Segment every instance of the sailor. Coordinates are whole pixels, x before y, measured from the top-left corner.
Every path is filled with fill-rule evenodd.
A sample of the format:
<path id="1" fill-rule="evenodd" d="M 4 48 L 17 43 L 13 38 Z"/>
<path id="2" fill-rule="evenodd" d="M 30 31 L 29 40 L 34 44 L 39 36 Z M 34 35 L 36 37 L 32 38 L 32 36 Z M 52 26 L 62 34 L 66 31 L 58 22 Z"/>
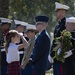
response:
<path id="1" fill-rule="evenodd" d="M 25 37 L 27 41 L 29 40 L 27 36 L 28 35 L 24 35 L 24 31 L 26 30 L 26 26 L 29 24 L 26 22 L 20 21 L 18 20 L 14 20 L 16 27 L 15 25 L 15 29 Z M 21 64 L 24 53 L 25 49 L 24 48 L 19 50 L 20 58 L 20 64 Z M 25 69 L 21 69 L 21 74 L 24 75 L 25 75 Z M 22 42 L 22 41 L 21 39 L 19 44 L 23 43 Z"/>
<path id="2" fill-rule="evenodd" d="M 56 2 L 55 3 L 55 12 L 58 23 L 59 24 L 55 27 L 54 34 L 54 39 L 61 36 L 61 32 L 65 29 L 65 22 L 66 24 L 65 20 L 66 18 L 65 17 L 67 14 L 68 9 L 69 11 L 69 6 Z M 54 75 L 62 75 L 63 68 L 62 67 L 62 62 L 58 61 L 59 60 L 54 59 L 53 67 L 53 71 Z M 55 40 L 53 40 L 51 50 L 51 55 L 50 53 L 51 57 L 54 57 L 55 55 L 55 51 L 53 51 L 53 50 L 56 45 L 55 44 Z"/>
<path id="3" fill-rule="evenodd" d="M 5 48 L 3 48 L 5 43 L 5 37 L 7 34 L 11 26 L 12 20 L 5 18 L 0 17 L 1 22 L 0 27 L 0 32 L 2 29 L 2 38 L 0 38 L 0 46 L 2 46 L 1 53 L 1 75 L 6 75 L 7 65 L 6 59 L 6 55 Z"/>
<path id="4" fill-rule="evenodd" d="M 64 55 L 65 61 L 63 65 L 63 68 L 66 75 L 75 75 L 75 68 L 74 70 L 75 66 L 74 63 L 75 65 L 75 17 L 68 17 L 70 18 L 66 18 L 66 30 L 70 32 L 71 32 L 72 39 L 71 37 L 72 46 L 68 52 L 65 52 L 65 57 Z"/>

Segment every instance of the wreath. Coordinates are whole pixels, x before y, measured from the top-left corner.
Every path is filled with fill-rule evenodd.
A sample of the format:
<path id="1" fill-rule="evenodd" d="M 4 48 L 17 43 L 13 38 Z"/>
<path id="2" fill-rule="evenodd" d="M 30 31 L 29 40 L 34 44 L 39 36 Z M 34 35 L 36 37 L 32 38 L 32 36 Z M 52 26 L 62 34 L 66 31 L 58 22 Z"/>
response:
<path id="1" fill-rule="evenodd" d="M 64 30 L 61 32 L 61 36 L 60 37 L 55 38 L 55 44 L 57 45 L 54 48 L 53 51 L 55 51 L 55 56 L 53 58 L 56 58 L 58 61 L 62 61 L 63 62 L 65 61 L 64 55 L 65 56 L 65 52 L 69 51 L 72 46 L 72 42 L 71 42 L 71 33 L 69 31 L 66 30 Z M 61 44 L 61 47 L 58 47 L 59 44 Z M 58 51 L 59 50 L 59 52 Z M 58 54 L 59 53 L 59 54 Z"/>

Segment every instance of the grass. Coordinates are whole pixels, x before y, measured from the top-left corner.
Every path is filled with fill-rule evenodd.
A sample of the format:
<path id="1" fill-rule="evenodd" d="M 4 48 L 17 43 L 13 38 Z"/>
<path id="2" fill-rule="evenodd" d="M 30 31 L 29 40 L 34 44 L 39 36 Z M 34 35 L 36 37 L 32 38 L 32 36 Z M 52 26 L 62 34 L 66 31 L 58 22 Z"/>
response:
<path id="1" fill-rule="evenodd" d="M 46 72 L 46 75 L 53 75 L 53 69 L 52 68 Z"/>

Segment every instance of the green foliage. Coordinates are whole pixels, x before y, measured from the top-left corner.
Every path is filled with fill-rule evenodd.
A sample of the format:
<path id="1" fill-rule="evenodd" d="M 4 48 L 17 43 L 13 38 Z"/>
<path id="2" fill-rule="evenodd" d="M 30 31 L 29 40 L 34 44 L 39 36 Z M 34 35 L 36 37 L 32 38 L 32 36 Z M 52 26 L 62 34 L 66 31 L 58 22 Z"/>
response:
<path id="1" fill-rule="evenodd" d="M 0 0 L 0 17 L 6 17 L 7 18 L 9 14 L 9 0 Z"/>
<path id="2" fill-rule="evenodd" d="M 34 24 L 35 22 L 34 17 L 35 19 L 35 16 L 39 15 L 43 14 L 41 15 L 46 15 L 50 18 L 49 21 L 49 25 L 47 29 L 49 32 L 54 30 L 55 24 L 56 26 L 55 12 L 54 13 L 55 6 L 55 2 L 58 2 L 63 3 L 69 6 L 70 6 L 71 9 L 70 10 L 68 14 L 69 15 L 73 14 L 74 7 L 73 6 L 74 0 L 68 0 L 70 1 L 66 0 L 1 0 L 2 2 L 1 4 L 0 2 L 1 6 L 0 9 L 2 12 L 2 14 L 0 13 L 3 17 L 6 16 L 10 17 L 12 19 L 17 19 L 22 21 L 26 21 L 26 22 Z"/>
<path id="3" fill-rule="evenodd" d="M 54 58 L 55 58 L 60 61 L 64 62 L 66 60 L 64 58 L 65 52 L 69 51 L 72 46 L 71 39 L 71 33 L 68 31 L 64 30 L 61 32 L 61 36 L 55 39 L 56 43 L 55 41 L 56 47 L 54 48 L 55 54 Z M 59 44 L 61 44 L 61 48 L 60 46 L 61 50 L 59 54 L 57 54 L 59 48 L 58 47 Z"/>
<path id="4" fill-rule="evenodd" d="M 55 11 L 54 13 L 55 2 L 58 2 L 63 3 L 71 7 L 72 10 L 69 11 L 71 15 L 71 12 L 73 15 L 73 5 L 72 7 L 73 2 L 71 0 L 67 1 L 69 0 L 10 0 L 10 14 L 8 15 L 11 15 L 13 19 L 16 19 L 28 22 L 29 23 L 33 23 L 34 24 L 35 23 L 34 19 L 36 15 L 42 15 L 40 14 L 49 16 L 50 20 L 49 21 L 49 25 L 47 29 L 49 30 L 47 31 L 52 31 L 55 29 L 53 29 L 56 24 L 56 18 L 55 20 L 54 15 Z M 16 12 L 16 14 L 13 13 Z"/>

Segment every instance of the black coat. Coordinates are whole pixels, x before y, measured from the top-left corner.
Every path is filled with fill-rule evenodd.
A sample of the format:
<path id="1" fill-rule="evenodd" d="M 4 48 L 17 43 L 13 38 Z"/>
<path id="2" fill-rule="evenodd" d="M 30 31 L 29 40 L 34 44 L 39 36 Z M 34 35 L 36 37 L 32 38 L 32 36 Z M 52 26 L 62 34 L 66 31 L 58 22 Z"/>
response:
<path id="1" fill-rule="evenodd" d="M 65 63 L 68 64 L 74 63 L 75 61 L 75 31 L 71 32 L 72 39 L 71 37 L 72 47 L 69 49 L 72 50 L 72 54 L 73 53 L 70 57 L 66 58 Z M 68 63 L 68 62 L 69 62 L 70 63 Z"/>
<path id="2" fill-rule="evenodd" d="M 54 34 L 54 38 L 60 37 L 61 36 L 61 32 L 65 29 L 65 18 L 61 19 L 58 23 L 59 24 L 55 27 Z M 54 57 L 55 55 L 55 51 L 54 53 L 53 48 L 56 46 L 55 41 L 55 40 L 53 40 L 51 48 L 51 55 L 50 53 L 51 57 Z M 54 63 L 61 63 L 55 59 L 54 58 Z"/>
<path id="3" fill-rule="evenodd" d="M 35 41 L 35 45 L 34 45 L 32 57 L 33 63 L 33 69 L 37 70 L 41 70 L 39 69 L 44 70 L 46 69 L 47 61 L 48 61 L 48 57 L 50 46 L 50 39 L 48 34 L 45 30 L 43 31 L 42 31 L 40 35 L 39 35 Z"/>
<path id="4" fill-rule="evenodd" d="M 69 49 L 72 50 L 72 55 L 65 59 L 65 63 L 64 61 L 63 66 L 64 73 L 66 73 L 66 75 L 75 75 L 75 31 L 71 32 L 72 36 L 71 40 L 72 44 L 72 47 Z"/>

